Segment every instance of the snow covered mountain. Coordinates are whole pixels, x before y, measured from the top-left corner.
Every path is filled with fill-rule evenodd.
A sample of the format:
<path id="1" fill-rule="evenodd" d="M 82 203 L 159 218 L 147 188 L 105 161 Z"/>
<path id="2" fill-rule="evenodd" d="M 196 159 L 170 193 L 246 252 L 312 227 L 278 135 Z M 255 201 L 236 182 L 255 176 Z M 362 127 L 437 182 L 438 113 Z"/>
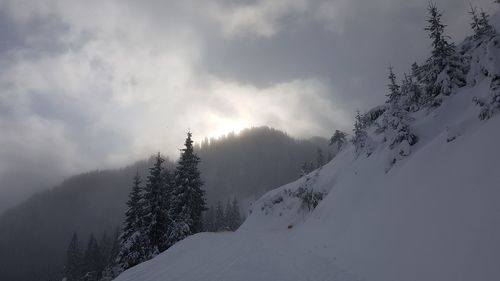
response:
<path id="1" fill-rule="evenodd" d="M 493 35 L 479 40 L 469 38 L 459 46 L 469 60 L 467 84 L 450 95 L 442 96 L 441 106 L 416 110 L 410 114 L 412 132 L 419 138 L 414 145 L 392 149 L 378 126 L 385 115 L 376 114 L 366 131 L 369 142 L 360 153 L 351 142 L 327 165 L 303 178 L 269 192 L 253 204 L 250 216 L 235 233 L 201 233 L 187 238 L 153 259 L 123 272 L 116 281 L 145 280 L 149 281 L 172 280 L 235 280 L 239 281 L 262 280 L 375 280 L 438 280 L 442 281 L 479 280 L 500 280 L 500 115 L 493 102 L 498 96 L 496 81 L 500 79 L 500 35 Z M 491 118 L 477 118 L 486 109 Z M 479 108 L 472 100 L 484 101 Z M 383 107 L 371 112 L 387 110 Z"/>

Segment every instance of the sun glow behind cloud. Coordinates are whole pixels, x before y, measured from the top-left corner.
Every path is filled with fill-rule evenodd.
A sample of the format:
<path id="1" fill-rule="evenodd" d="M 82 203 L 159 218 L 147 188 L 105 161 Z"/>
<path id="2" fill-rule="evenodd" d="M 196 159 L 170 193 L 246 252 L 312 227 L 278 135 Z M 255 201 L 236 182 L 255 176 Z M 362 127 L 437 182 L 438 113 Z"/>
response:
<path id="1" fill-rule="evenodd" d="M 249 120 L 235 119 L 225 117 L 214 114 L 211 114 L 208 122 L 212 125 L 210 125 L 209 133 L 205 136 L 201 136 L 199 137 L 215 138 L 232 133 L 238 133 L 244 129 L 252 126 L 253 125 Z"/>

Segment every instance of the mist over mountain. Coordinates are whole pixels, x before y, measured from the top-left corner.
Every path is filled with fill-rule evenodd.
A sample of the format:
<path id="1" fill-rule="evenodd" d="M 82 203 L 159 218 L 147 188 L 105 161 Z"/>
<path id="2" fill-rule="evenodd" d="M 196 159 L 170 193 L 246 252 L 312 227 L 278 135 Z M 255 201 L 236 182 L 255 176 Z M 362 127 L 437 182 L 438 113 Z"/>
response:
<path id="1" fill-rule="evenodd" d="M 22 281 L 53 280 L 60 277 L 67 245 L 73 232 L 77 232 L 84 241 L 92 233 L 99 237 L 105 232 L 111 234 L 121 224 L 125 210 L 125 203 L 132 184 L 132 179 L 137 170 L 144 178 L 150 165 L 149 161 L 140 161 L 124 168 L 116 170 L 95 171 L 73 176 L 51 190 L 40 192 L 18 206 L 5 212 L 0 219 L 0 280 L 18 280 Z M 327 158 L 330 148 L 326 139 L 320 137 L 309 140 L 297 140 L 280 131 L 266 127 L 260 127 L 244 130 L 238 134 L 232 134 L 216 139 L 206 140 L 196 146 L 196 150 L 201 159 L 200 168 L 207 193 L 208 206 L 231 198 L 242 200 L 242 208 L 269 190 L 299 177 L 302 164 L 306 162 L 315 162 L 319 147 Z M 167 160 L 166 165 L 172 167 L 174 162 Z"/>
<path id="2" fill-rule="evenodd" d="M 297 140 L 290 137 L 284 132 L 267 127 L 259 127 L 244 130 L 238 134 L 229 134 L 218 139 L 205 140 L 195 148 L 202 160 L 200 166 L 202 177 L 206 182 L 207 198 L 209 205 L 214 203 L 218 200 L 233 196 L 240 200 L 253 201 L 272 188 L 299 177 L 302 164 L 309 161 L 316 165 L 318 149 L 322 151 L 325 160 L 334 153 L 325 138 L 317 137 L 307 140 Z"/>
<path id="3" fill-rule="evenodd" d="M 110 233 L 121 223 L 130 180 L 139 168 L 144 171 L 147 167 L 147 162 L 141 162 L 121 170 L 96 171 L 74 176 L 65 181 L 60 185 L 50 190 L 38 193 L 20 205 L 4 213 L 0 219 L 0 261 L 4 266 L 0 267 L 0 280 L 50 280 L 58 276 L 63 260 L 65 247 L 72 232 L 77 232 L 86 239 L 91 232 L 100 235 L 105 231 Z"/>

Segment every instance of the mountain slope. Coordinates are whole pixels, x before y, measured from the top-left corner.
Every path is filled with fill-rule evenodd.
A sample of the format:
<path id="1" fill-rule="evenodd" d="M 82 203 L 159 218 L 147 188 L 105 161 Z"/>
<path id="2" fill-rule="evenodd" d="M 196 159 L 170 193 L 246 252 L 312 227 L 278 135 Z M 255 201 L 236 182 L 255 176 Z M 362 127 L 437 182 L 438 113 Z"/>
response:
<path id="1" fill-rule="evenodd" d="M 117 281 L 146 280 L 150 281 L 171 280 L 235 280 L 240 281 L 263 280 L 373 280 L 377 281 L 394 280 L 416 281 L 425 280 L 455 281 L 478 280 L 500 280 L 500 183 L 500 114 L 493 115 L 490 119 L 480 120 L 478 116 L 480 109 L 472 103 L 474 97 L 485 99 L 490 95 L 493 83 L 500 75 L 497 69 L 500 64 L 500 35 L 495 35 L 469 50 L 473 55 L 480 50 L 479 58 L 472 61 L 471 71 L 479 70 L 469 84 L 450 96 L 444 96 L 440 108 L 424 109 L 412 114 L 412 127 L 419 140 L 411 149 L 411 154 L 398 158 L 394 164 L 394 151 L 389 149 L 383 133 L 374 125 L 367 129 L 370 153 L 356 153 L 354 145 L 349 144 L 327 165 L 305 177 L 267 193 L 253 205 L 252 213 L 236 233 L 203 233 L 187 238 L 153 259 L 128 270 L 118 276 Z M 310 211 L 298 194 L 304 189 L 312 194 L 322 193 L 326 195 L 316 208 Z"/>
<path id="2" fill-rule="evenodd" d="M 500 203 L 499 175 L 500 161 L 500 115 L 481 123 L 477 118 L 477 109 L 471 105 L 471 94 L 466 91 L 452 98 L 445 105 L 421 120 L 418 126 L 422 139 L 410 158 L 403 160 L 385 174 L 387 152 L 382 149 L 377 150 L 368 158 L 355 158 L 352 145 L 348 147 L 318 173 L 312 188 L 330 192 L 311 214 L 304 210 L 299 199 L 289 195 L 285 190 L 295 190 L 304 184 L 304 178 L 269 192 L 254 205 L 252 214 L 237 232 L 216 234 L 204 233 L 188 238 L 154 259 L 129 270 L 118 277 L 116 281 L 147 280 L 409 280 L 500 280 Z M 447 142 L 451 129 L 461 134 L 453 142 Z"/>

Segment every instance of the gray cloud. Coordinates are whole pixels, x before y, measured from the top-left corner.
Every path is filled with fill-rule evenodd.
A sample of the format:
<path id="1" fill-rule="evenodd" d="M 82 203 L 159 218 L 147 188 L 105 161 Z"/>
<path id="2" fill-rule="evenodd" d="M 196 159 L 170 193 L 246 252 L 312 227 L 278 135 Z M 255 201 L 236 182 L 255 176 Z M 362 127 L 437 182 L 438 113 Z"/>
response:
<path id="1" fill-rule="evenodd" d="M 299 137 L 326 135 L 336 128 L 350 129 L 352 114 L 356 109 L 365 110 L 383 101 L 386 81 L 386 67 L 390 61 L 400 75 L 415 60 L 421 60 L 427 55 L 429 43 L 424 32 L 426 1 L 297 0 L 249 1 L 212 0 L 206 1 L 96 1 L 76 1 L 56 0 L 34 1 L 0 0 L 0 211 L 14 204 L 35 190 L 51 186 L 70 174 L 91 169 L 119 166 L 159 150 L 176 158 L 186 130 L 190 128 L 198 138 L 217 135 L 251 126 L 270 125 Z M 469 33 L 467 11 L 468 1 L 442 0 L 437 3 L 444 10 L 449 32 L 455 40 L 460 40 Z M 488 11 L 496 9 L 490 0 L 479 0 L 474 3 Z"/>

